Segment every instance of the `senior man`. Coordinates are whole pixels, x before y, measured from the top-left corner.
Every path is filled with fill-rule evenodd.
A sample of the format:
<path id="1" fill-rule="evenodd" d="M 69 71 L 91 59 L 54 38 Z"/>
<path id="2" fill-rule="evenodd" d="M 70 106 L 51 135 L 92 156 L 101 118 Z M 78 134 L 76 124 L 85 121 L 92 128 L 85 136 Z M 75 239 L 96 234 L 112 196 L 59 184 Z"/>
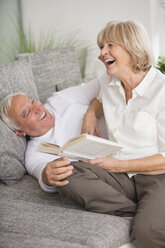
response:
<path id="1" fill-rule="evenodd" d="M 66 157 L 60 158 L 57 156 L 50 154 L 38 152 L 37 146 L 42 142 L 47 142 L 54 143 L 61 146 L 69 139 L 80 134 L 84 114 L 85 114 L 89 105 L 98 94 L 100 88 L 98 78 L 86 84 L 82 84 L 78 86 L 69 88 L 57 93 L 50 97 L 44 106 L 38 101 L 34 100 L 23 94 L 18 93 L 8 96 L 2 100 L 0 109 L 1 117 L 9 128 L 11 128 L 18 136 L 30 136 L 26 152 L 25 161 L 25 166 L 28 173 L 38 179 L 40 185 L 43 190 L 49 192 L 59 192 L 63 193 L 67 192 L 67 196 L 82 205 L 88 210 L 98 212 L 123 216 L 133 216 L 136 209 L 136 204 L 135 189 L 130 187 L 131 182 L 121 186 L 120 179 L 127 177 L 126 174 L 115 174 L 93 165 L 80 161 L 75 161 Z M 107 134 L 104 119 L 99 119 L 97 134 L 100 132 L 101 137 L 107 138 Z M 83 182 L 87 181 L 92 185 L 85 190 L 86 194 L 82 193 L 86 186 Z M 76 196 L 73 188 L 77 190 Z M 66 188 L 69 184 L 71 187 Z M 76 186 L 72 187 L 76 183 Z M 68 195 L 68 189 L 70 192 Z"/>
<path id="2" fill-rule="evenodd" d="M 30 139 L 28 143 L 25 158 L 25 165 L 29 174 L 37 178 L 42 189 L 49 192 L 56 192 L 56 186 L 63 186 L 69 183 L 65 178 L 72 174 L 73 166 L 69 163 L 72 161 L 67 158 L 60 158 L 54 155 L 41 153 L 36 150 L 40 142 L 51 142 L 60 145 L 62 145 L 69 139 L 80 134 L 83 116 L 86 111 L 89 104 L 97 95 L 99 90 L 99 84 L 97 80 L 92 80 L 87 84 L 83 83 L 78 86 L 69 88 L 54 94 L 50 97 L 45 105 L 43 105 L 38 101 L 27 96 L 23 93 L 14 93 L 4 98 L 0 103 L 0 115 L 2 119 L 10 129 L 12 129 L 18 136 L 30 136 Z M 104 127 L 101 135 L 105 136 L 104 133 L 106 133 Z M 101 122 L 103 126 L 103 119 Z"/>

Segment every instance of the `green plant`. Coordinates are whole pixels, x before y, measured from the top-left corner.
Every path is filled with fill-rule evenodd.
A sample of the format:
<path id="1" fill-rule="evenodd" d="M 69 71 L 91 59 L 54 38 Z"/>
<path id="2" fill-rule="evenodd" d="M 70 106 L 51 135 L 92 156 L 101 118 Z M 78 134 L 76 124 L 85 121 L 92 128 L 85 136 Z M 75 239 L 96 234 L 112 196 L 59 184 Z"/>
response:
<path id="1" fill-rule="evenodd" d="M 86 58 L 88 54 L 89 49 L 93 49 L 91 45 L 87 44 L 87 41 L 80 39 L 80 32 L 81 31 L 77 30 L 70 31 L 64 34 L 60 34 L 60 31 L 56 28 L 52 28 L 52 27 L 46 32 L 41 32 L 38 40 L 37 42 L 32 31 L 30 27 L 26 35 L 25 32 L 24 32 L 21 19 L 17 19 L 16 22 L 11 22 L 15 24 L 14 25 L 16 37 L 13 37 L 7 42 L 4 41 L 5 45 L 5 49 L 1 50 L 8 58 L 11 62 L 15 60 L 15 56 L 16 54 L 25 53 L 30 53 L 38 51 L 40 51 L 52 48 L 63 47 L 68 46 L 72 46 L 75 48 L 79 62 L 80 66 L 80 70 L 83 78 L 85 73 L 85 68 Z"/>
<path id="2" fill-rule="evenodd" d="M 160 56 L 159 55 L 158 60 L 156 67 L 158 69 L 164 74 L 165 74 L 165 56 Z"/>

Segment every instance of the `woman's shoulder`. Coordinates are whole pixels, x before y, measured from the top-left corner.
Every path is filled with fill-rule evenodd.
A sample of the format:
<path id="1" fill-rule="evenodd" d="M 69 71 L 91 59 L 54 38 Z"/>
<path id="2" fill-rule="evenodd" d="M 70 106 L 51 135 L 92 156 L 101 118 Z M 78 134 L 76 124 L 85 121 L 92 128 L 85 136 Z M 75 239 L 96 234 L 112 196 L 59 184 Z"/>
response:
<path id="1" fill-rule="evenodd" d="M 153 68 L 154 72 L 155 70 L 156 80 L 158 80 L 160 83 L 165 84 L 165 74 L 164 74 L 159 70 L 157 68 Z"/>

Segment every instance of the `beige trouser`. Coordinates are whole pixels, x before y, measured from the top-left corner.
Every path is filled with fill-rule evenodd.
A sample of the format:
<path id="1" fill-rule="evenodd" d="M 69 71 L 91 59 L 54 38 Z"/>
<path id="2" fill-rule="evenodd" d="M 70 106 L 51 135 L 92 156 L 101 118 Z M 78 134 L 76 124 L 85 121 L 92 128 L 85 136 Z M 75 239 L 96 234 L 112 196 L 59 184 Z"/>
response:
<path id="1" fill-rule="evenodd" d="M 155 176 L 143 175 L 137 175 L 131 178 L 128 177 L 127 174 L 121 173 L 111 173 L 94 165 L 90 165 L 82 162 L 72 162 L 74 168 L 74 172 L 69 178 L 69 184 L 63 187 L 59 187 L 59 192 L 65 195 L 82 206 L 87 210 L 100 213 L 110 214 L 118 216 L 135 216 L 132 227 L 131 233 L 131 237 L 135 245 L 140 248 L 165 248 L 165 174 Z"/>

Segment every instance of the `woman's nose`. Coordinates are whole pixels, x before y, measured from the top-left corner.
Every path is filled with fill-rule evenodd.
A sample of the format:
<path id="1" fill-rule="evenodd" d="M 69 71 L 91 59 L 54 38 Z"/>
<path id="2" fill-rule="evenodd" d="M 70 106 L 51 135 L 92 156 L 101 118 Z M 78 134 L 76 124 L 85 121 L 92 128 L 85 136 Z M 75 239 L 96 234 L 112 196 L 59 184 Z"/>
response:
<path id="1" fill-rule="evenodd" d="M 101 55 L 104 56 L 108 54 L 108 48 L 107 47 L 103 47 L 101 51 Z"/>

